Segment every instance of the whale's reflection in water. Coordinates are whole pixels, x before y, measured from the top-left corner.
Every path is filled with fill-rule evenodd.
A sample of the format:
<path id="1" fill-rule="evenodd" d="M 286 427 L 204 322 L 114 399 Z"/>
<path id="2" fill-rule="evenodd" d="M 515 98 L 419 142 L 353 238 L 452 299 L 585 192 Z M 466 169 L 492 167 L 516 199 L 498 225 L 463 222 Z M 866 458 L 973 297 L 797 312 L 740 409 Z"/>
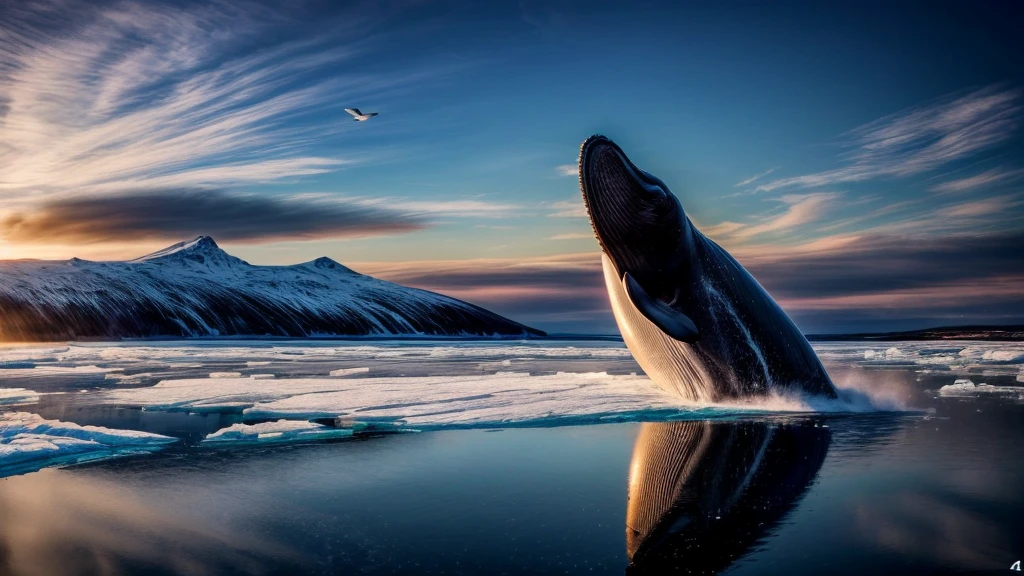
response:
<path id="1" fill-rule="evenodd" d="M 794 507 L 811 483 L 824 461 L 831 438 L 830 429 L 807 424 L 784 424 L 764 422 L 692 422 L 644 423 L 635 444 L 630 471 L 626 523 L 626 543 L 631 573 L 662 573 L 669 570 L 700 574 L 720 572 L 744 555 Z"/>

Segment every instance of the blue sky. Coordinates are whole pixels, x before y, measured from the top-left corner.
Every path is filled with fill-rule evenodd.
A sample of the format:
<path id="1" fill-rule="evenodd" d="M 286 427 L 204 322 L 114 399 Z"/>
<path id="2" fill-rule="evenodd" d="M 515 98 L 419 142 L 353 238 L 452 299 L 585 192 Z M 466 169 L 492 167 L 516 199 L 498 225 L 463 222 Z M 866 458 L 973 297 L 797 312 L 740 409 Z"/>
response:
<path id="1" fill-rule="evenodd" d="M 1023 14 L 1016 4 L 790 3 L 770 8 L 733 3 L 458 2 L 294 3 L 287 8 L 242 2 L 45 2 L 3 3 L 0 17 L 0 257 L 125 259 L 203 232 L 254 264 L 288 264 L 327 255 L 367 273 L 452 294 L 549 331 L 614 332 L 599 274 L 596 243 L 583 213 L 573 167 L 580 141 L 597 132 L 615 139 L 637 164 L 668 182 L 700 229 L 738 256 L 806 331 L 901 329 L 937 324 L 1024 322 L 1024 228 L 1024 142 L 1020 127 L 1024 97 L 1024 48 L 1016 28 Z M 369 122 L 351 122 L 345 106 L 381 113 Z"/>

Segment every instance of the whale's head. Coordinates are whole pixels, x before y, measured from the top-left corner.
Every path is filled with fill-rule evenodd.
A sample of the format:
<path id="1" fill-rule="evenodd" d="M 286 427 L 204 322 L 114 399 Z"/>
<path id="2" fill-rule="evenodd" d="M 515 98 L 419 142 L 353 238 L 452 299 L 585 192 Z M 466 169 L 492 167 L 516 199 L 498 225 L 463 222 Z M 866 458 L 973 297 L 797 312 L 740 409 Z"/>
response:
<path id="1" fill-rule="evenodd" d="M 675 270 L 688 254 L 686 246 L 692 233 L 691 226 L 678 200 L 661 180 L 635 166 L 618 145 L 604 136 L 596 135 L 585 140 L 581 147 L 579 159 L 580 187 L 590 220 L 602 249 L 615 265 L 620 276 L 627 273 L 639 281 L 653 297 L 670 296 L 661 292 L 670 288 L 659 284 L 666 271 Z"/>

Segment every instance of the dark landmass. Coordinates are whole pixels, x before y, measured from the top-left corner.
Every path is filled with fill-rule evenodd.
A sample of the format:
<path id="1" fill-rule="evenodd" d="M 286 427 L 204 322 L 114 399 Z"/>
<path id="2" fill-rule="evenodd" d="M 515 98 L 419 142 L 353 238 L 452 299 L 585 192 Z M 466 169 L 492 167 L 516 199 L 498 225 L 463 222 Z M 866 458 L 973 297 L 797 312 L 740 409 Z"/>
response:
<path id="1" fill-rule="evenodd" d="M 1008 325 L 1004 326 L 963 326 L 941 327 L 909 331 L 895 332 L 843 334 L 816 334 L 806 335 L 809 341 L 848 341 L 852 340 L 873 341 L 931 341 L 954 340 L 1001 341 L 1024 341 L 1024 325 Z"/>

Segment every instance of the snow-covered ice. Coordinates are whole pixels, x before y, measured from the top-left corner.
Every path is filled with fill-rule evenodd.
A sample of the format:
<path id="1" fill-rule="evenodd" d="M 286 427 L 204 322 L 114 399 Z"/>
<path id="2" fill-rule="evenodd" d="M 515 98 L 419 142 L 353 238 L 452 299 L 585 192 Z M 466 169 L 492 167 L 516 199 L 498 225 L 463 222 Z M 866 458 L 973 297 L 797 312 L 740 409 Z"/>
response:
<path id="1" fill-rule="evenodd" d="M 0 406 L 5 405 L 12 405 L 34 403 L 39 400 L 39 396 L 37 392 L 23 388 L 0 388 Z"/>
<path id="2" fill-rule="evenodd" d="M 748 399 L 727 404 L 701 405 L 684 404 L 680 398 L 657 387 L 645 376 L 598 373 L 562 373 L 538 375 L 522 372 L 499 372 L 492 374 L 460 376 L 325 378 L 321 377 L 256 380 L 246 377 L 233 378 L 164 380 L 151 387 L 108 390 L 98 396 L 103 403 L 157 410 L 204 412 L 241 410 L 246 420 L 337 418 L 353 423 L 388 422 L 419 429 L 545 425 L 649 419 L 712 418 L 752 412 L 799 412 L 818 411 L 851 412 L 898 408 L 873 405 L 869 399 L 817 400 L 778 396 Z"/>
<path id="3" fill-rule="evenodd" d="M 0 346 L 0 405 L 63 404 L 101 410 L 140 407 L 146 411 L 225 412 L 239 414 L 242 422 L 209 435 L 205 444 L 228 445 L 343 437 L 369 427 L 375 430 L 429 430 L 472 427 L 545 426 L 615 421 L 726 418 L 755 414 L 806 412 L 847 412 L 907 409 L 883 374 L 906 372 L 928 380 L 928 391 L 947 383 L 936 396 L 988 398 L 998 402 L 1020 397 L 1024 387 L 1009 385 L 1024 380 L 1024 357 L 1020 343 L 978 342 L 814 342 L 814 347 L 831 373 L 835 366 L 852 373 L 836 379 L 842 400 L 772 397 L 728 404 L 688 405 L 656 386 L 642 374 L 622 342 L 494 341 L 438 342 L 380 341 L 278 341 L 184 342 L 176 341 Z M 104 457 L 118 451 L 103 440 L 66 435 L 49 442 L 57 463 L 67 456 Z M 29 449 L 37 439 L 23 437 L 13 444 L 21 455 L 36 453 L 46 466 L 45 451 Z M 142 443 L 147 451 L 159 443 Z"/>
<path id="4" fill-rule="evenodd" d="M 975 384 L 971 379 L 956 379 L 953 384 L 942 386 L 939 390 L 940 396 L 968 396 L 991 395 L 1017 397 L 1024 399 L 1024 386 L 998 386 L 985 383 Z"/>
<path id="5" fill-rule="evenodd" d="M 3 379 L 20 378 L 35 378 L 53 376 L 72 376 L 95 375 L 103 375 L 124 370 L 123 368 L 107 367 L 92 365 L 82 365 L 66 366 L 37 363 L 27 367 L 6 368 L 0 375 Z"/>
<path id="6" fill-rule="evenodd" d="M 236 444 L 290 442 L 312 440 L 320 440 L 349 437 L 353 435 L 353 430 L 349 428 L 337 428 L 311 422 L 281 419 L 277 421 L 250 424 L 238 423 L 222 429 L 208 435 L 204 438 L 203 443 L 210 444 Z"/>
<path id="7" fill-rule="evenodd" d="M 152 451 L 177 440 L 167 436 L 132 430 L 119 430 L 95 426 L 82 426 L 72 423 L 45 419 L 35 414 L 23 412 L 0 413 L 0 477 L 55 465 L 65 465 L 100 459 Z"/>
<path id="8" fill-rule="evenodd" d="M 106 391 L 101 397 L 106 403 L 141 406 L 151 410 L 211 411 L 243 407 L 248 419 L 280 418 L 303 419 L 325 417 L 341 417 L 359 421 L 400 421 L 417 428 L 464 426 L 494 426 L 563 420 L 631 419 L 648 412 L 681 410 L 678 398 L 657 388 L 646 377 L 609 375 L 605 373 L 564 373 L 538 376 L 512 372 L 472 376 L 397 377 L 375 378 L 304 378 L 264 380 L 237 378 L 166 380 L 151 387 Z"/>
<path id="9" fill-rule="evenodd" d="M 342 377 L 347 376 L 358 374 L 364 374 L 369 372 L 369 367 L 362 367 L 360 368 L 349 368 L 333 370 L 329 372 L 330 376 L 338 377 Z"/>

